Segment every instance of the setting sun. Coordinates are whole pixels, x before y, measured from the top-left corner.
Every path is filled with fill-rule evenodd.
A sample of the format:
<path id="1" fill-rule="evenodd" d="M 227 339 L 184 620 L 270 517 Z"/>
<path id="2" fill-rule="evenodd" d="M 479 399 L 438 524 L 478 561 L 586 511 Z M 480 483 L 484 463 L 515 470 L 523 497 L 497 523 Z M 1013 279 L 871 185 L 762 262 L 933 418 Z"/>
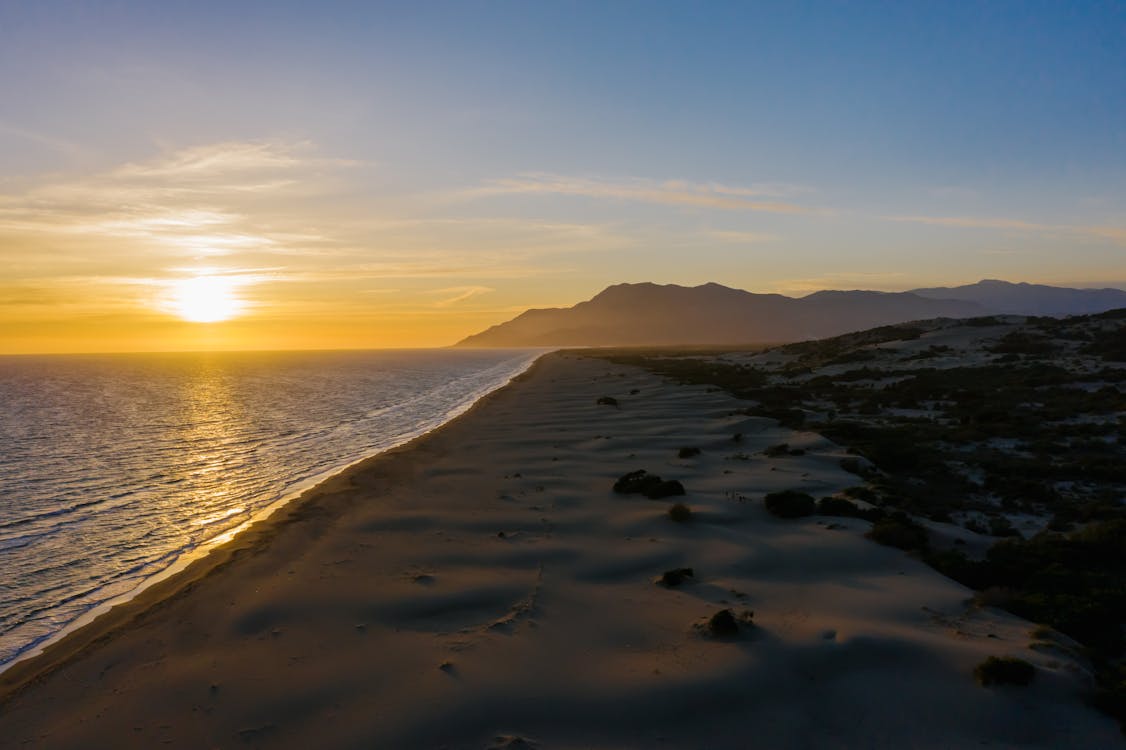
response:
<path id="1" fill-rule="evenodd" d="M 200 276 L 176 282 L 173 287 L 172 305 L 176 314 L 187 321 L 206 323 L 227 320 L 237 315 L 243 307 L 243 302 L 235 294 L 235 285 L 232 279 L 214 276 Z"/>

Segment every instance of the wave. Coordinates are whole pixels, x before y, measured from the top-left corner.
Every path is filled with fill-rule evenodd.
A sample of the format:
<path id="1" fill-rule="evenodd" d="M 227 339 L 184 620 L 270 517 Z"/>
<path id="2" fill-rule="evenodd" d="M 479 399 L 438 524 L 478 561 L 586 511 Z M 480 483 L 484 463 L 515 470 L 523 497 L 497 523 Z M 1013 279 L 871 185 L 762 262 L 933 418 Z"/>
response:
<path id="1" fill-rule="evenodd" d="M 0 371 L 0 401 L 11 406 L 0 413 L 0 496 L 8 500 L 0 509 L 0 563 L 8 579 L 0 589 L 0 670 L 41 647 L 114 601 L 131 595 L 186 560 L 345 467 L 439 427 L 528 368 L 542 352 L 530 350 L 255 353 L 215 355 L 20 358 Z"/>

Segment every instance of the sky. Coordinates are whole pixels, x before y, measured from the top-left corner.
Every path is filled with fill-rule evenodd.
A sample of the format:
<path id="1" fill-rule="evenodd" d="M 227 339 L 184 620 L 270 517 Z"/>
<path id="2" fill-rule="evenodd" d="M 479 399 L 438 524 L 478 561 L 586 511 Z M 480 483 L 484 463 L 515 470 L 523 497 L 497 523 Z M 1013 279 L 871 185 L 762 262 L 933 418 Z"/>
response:
<path id="1" fill-rule="evenodd" d="M 1126 4 L 1119 2 L 503 2 L 75 2 L 0 0 L 0 353 L 445 346 L 531 307 L 570 306 L 617 282 L 706 283 L 799 296 L 822 288 L 900 290 L 996 278 L 1077 286 L 1126 286 Z"/>

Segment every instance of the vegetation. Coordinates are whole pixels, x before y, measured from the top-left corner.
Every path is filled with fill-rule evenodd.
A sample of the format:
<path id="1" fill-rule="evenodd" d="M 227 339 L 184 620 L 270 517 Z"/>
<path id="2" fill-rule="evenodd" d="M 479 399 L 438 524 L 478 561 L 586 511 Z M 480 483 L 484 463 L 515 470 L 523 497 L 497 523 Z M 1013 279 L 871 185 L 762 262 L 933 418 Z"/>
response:
<path id="1" fill-rule="evenodd" d="M 787 490 L 780 492 L 767 494 L 764 498 L 764 503 L 768 511 L 779 518 L 795 518 L 813 515 L 817 510 L 817 504 L 813 497 L 805 493 L 793 490 Z"/>
<path id="2" fill-rule="evenodd" d="M 597 405 L 607 405 L 621 408 L 620 407 L 618 402 L 615 398 L 608 396 L 602 396 L 597 399 L 596 402 Z"/>
<path id="3" fill-rule="evenodd" d="M 1027 685 L 1032 683 L 1035 677 L 1035 668 L 1028 662 L 1017 658 L 991 656 L 975 668 L 974 673 L 975 678 L 982 686 L 999 685 Z"/>
<path id="4" fill-rule="evenodd" d="M 818 503 L 798 492 L 774 493 L 765 500 L 771 512 L 786 518 L 817 513 L 872 521 L 870 539 L 914 552 L 938 570 L 986 595 L 987 601 L 1036 622 L 1044 623 L 1080 642 L 1096 668 L 1099 690 L 1091 701 L 1126 725 L 1126 503 L 1126 332 L 1126 309 L 1097 315 L 1065 318 L 980 318 L 967 321 L 888 326 L 835 338 L 776 347 L 763 365 L 754 365 L 746 358 L 702 361 L 687 356 L 648 358 L 635 353 L 598 353 L 619 362 L 643 366 L 678 381 L 720 387 L 752 403 L 746 415 L 772 417 L 788 427 L 817 431 L 855 454 L 840 464 L 864 483 Z M 996 540 L 983 560 L 971 560 L 957 550 L 934 550 L 916 517 L 955 523 Z M 952 325 L 968 326 L 975 336 L 991 337 L 972 360 L 948 345 L 900 345 Z M 1024 539 L 1012 521 L 1019 515 L 1047 520 L 1047 528 Z M 788 446 L 769 447 L 768 456 L 787 456 Z"/>
<path id="5" fill-rule="evenodd" d="M 667 513 L 669 518 L 673 521 L 679 523 L 687 523 L 691 521 L 693 517 L 691 509 L 686 505 L 682 503 L 676 503 L 669 508 Z"/>
<path id="6" fill-rule="evenodd" d="M 885 511 L 877 508 L 864 509 L 847 499 L 833 496 L 823 498 L 817 502 L 817 514 L 822 516 L 839 517 L 850 517 L 859 518 L 870 521 L 878 521 L 886 515 Z"/>
<path id="7" fill-rule="evenodd" d="M 710 617 L 707 624 L 707 632 L 716 637 L 727 638 L 738 636 L 742 627 L 753 625 L 753 612 L 749 610 L 744 610 L 737 615 L 730 609 L 724 609 L 717 612 Z"/>
<path id="8" fill-rule="evenodd" d="M 908 551 L 922 551 L 928 548 L 929 541 L 927 532 L 923 527 L 911 520 L 908 515 L 900 511 L 896 511 L 876 521 L 866 536 L 878 543 Z"/>
<path id="9" fill-rule="evenodd" d="M 677 587 L 687 579 L 694 578 L 694 570 L 691 568 L 678 568 L 670 570 L 664 572 L 658 581 L 658 583 L 667 587 Z"/>
<path id="10" fill-rule="evenodd" d="M 685 495 L 685 490 L 682 484 L 676 480 L 662 480 L 659 476 L 650 474 L 645 470 L 638 470 L 624 475 L 617 480 L 613 487 L 614 492 L 621 494 L 642 494 L 651 499 L 661 499 L 667 497 Z"/>
<path id="11" fill-rule="evenodd" d="M 732 610 L 728 609 L 724 609 L 713 614 L 708 623 L 709 632 L 714 635 L 724 637 L 730 637 L 738 634 L 739 630 L 737 621 Z"/>
<path id="12" fill-rule="evenodd" d="M 694 457 L 700 455 L 702 449 L 692 446 L 690 447 L 681 447 L 678 451 L 678 458 L 684 459 Z"/>

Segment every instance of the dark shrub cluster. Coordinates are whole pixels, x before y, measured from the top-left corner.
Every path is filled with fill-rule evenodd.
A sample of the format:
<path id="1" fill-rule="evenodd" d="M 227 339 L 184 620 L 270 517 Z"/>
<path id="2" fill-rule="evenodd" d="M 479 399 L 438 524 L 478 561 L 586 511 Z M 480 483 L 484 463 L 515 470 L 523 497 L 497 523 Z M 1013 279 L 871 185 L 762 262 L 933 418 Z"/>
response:
<path id="1" fill-rule="evenodd" d="M 982 686 L 999 685 L 1027 685 L 1032 683 L 1035 678 L 1035 669 L 1032 664 L 1020 659 L 1011 657 L 999 657 L 991 656 L 975 668 L 974 673 L 975 678 Z"/>
<path id="2" fill-rule="evenodd" d="M 642 494 L 651 499 L 661 499 L 667 497 L 686 495 L 683 485 L 677 480 L 662 480 L 659 476 L 650 474 L 645 470 L 638 470 L 624 475 L 617 480 L 613 487 L 614 492 L 621 494 Z"/>
<path id="3" fill-rule="evenodd" d="M 847 499 L 838 497 L 825 497 L 817 502 L 817 514 L 825 516 L 858 518 L 874 522 L 880 521 L 887 515 L 883 510 L 876 508 L 864 509 Z"/>
<path id="4" fill-rule="evenodd" d="M 701 454 L 701 450 L 699 447 L 691 446 L 681 447 L 678 451 L 678 458 L 684 459 L 697 456 Z"/>
<path id="5" fill-rule="evenodd" d="M 669 518 L 673 521 L 679 523 L 687 523 L 691 521 L 693 516 L 691 509 L 686 504 L 680 503 L 676 503 L 670 507 L 667 513 Z"/>
<path id="6" fill-rule="evenodd" d="M 904 513 L 898 511 L 887 515 L 875 522 L 872 528 L 865 536 L 878 543 L 908 551 L 928 549 L 929 541 L 926 529 L 913 521 Z"/>
<path id="7" fill-rule="evenodd" d="M 679 568 L 669 570 L 664 572 L 658 581 L 659 584 L 670 588 L 678 586 L 687 579 L 694 578 L 694 570 L 691 568 Z"/>
<path id="8" fill-rule="evenodd" d="M 781 518 L 795 518 L 813 515 L 817 509 L 817 504 L 813 497 L 805 493 L 793 490 L 786 490 L 781 492 L 767 494 L 764 498 L 764 505 L 770 513 Z"/>
<path id="9" fill-rule="evenodd" d="M 715 613 L 709 618 L 706 628 L 707 633 L 714 637 L 721 638 L 733 638 L 738 636 L 742 628 L 753 626 L 753 612 L 749 610 L 744 610 L 737 615 L 732 609 L 723 609 Z"/>
<path id="10" fill-rule="evenodd" d="M 763 452 L 766 456 L 771 457 L 798 456 L 806 454 L 804 449 L 791 449 L 787 443 L 782 443 L 766 448 Z"/>
<path id="11" fill-rule="evenodd" d="M 730 609 L 724 609 L 713 614 L 708 623 L 709 632 L 714 635 L 724 637 L 729 637 L 737 635 L 739 631 L 738 623 L 732 610 Z"/>
<path id="12" fill-rule="evenodd" d="M 615 398 L 608 396 L 602 396 L 597 399 L 596 402 L 597 405 L 606 405 L 610 406 L 619 407 L 619 403 Z"/>

